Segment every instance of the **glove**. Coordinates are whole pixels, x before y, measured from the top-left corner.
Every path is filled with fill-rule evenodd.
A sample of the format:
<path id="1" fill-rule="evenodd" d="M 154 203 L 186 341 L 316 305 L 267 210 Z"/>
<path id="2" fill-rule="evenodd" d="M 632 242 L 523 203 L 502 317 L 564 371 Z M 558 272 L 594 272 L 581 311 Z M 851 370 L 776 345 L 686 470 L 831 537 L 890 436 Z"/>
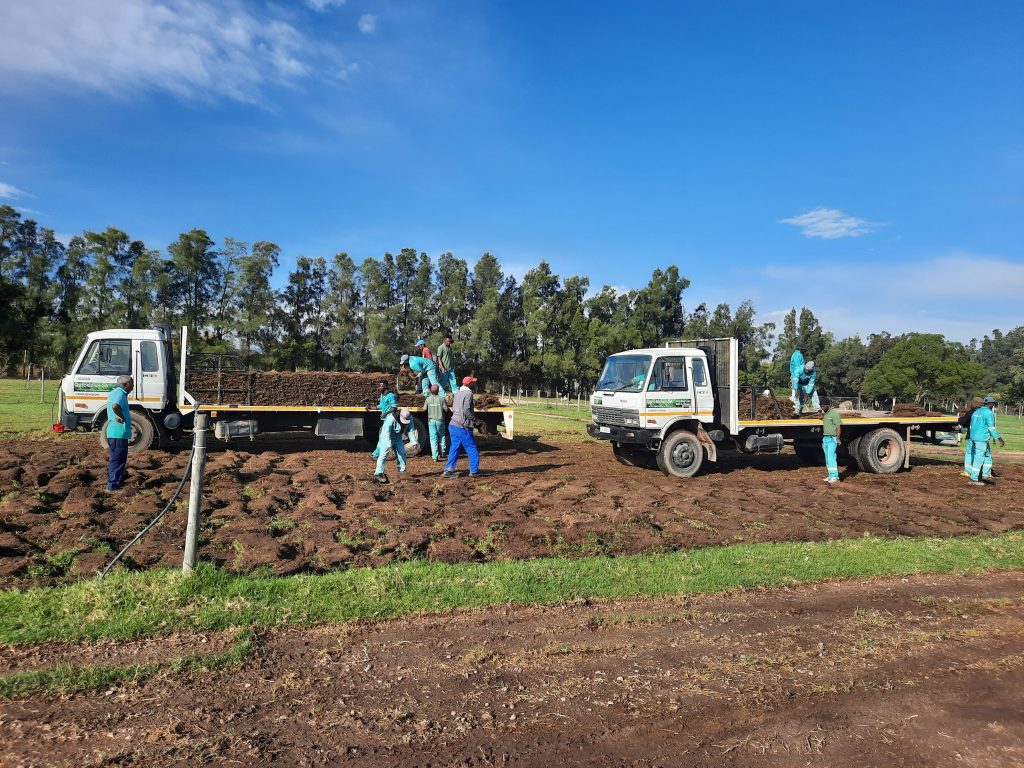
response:
<path id="1" fill-rule="evenodd" d="M 1001 437 L 1000 436 L 999 441 L 1000 447 L 1005 448 L 1005 439 Z"/>

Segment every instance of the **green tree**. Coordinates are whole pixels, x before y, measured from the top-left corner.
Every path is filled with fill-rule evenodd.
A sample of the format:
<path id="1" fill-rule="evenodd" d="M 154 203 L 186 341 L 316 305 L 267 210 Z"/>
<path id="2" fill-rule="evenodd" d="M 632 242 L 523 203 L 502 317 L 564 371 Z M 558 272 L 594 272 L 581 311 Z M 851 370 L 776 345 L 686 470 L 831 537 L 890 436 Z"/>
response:
<path id="1" fill-rule="evenodd" d="M 439 336 L 446 332 L 451 333 L 454 340 L 460 340 L 463 328 L 469 319 L 469 273 L 466 261 L 455 257 L 448 251 L 439 257 L 437 266 L 436 283 L 437 292 L 436 313 Z"/>
<path id="2" fill-rule="evenodd" d="M 364 323 L 361 278 L 357 267 L 347 253 L 342 252 L 335 255 L 328 275 L 329 291 L 327 299 L 327 311 L 334 318 L 330 333 L 330 341 L 335 367 L 344 370 L 359 370 L 369 365 L 369 354 Z"/>
<path id="3" fill-rule="evenodd" d="M 214 247 L 214 243 L 203 229 L 194 229 L 188 232 L 180 234 L 178 239 L 168 247 L 169 259 L 168 269 L 170 280 L 166 287 L 168 300 L 174 313 L 190 330 L 198 343 L 198 332 L 206 330 L 214 312 L 217 289 L 222 279 L 222 270 L 218 253 Z"/>
<path id="4" fill-rule="evenodd" d="M 863 394 L 882 399 L 912 400 L 916 402 L 964 399 L 981 384 L 984 374 L 983 366 L 970 360 L 966 348 L 960 344 L 946 342 L 942 335 L 913 333 L 907 335 L 884 354 L 878 364 L 866 373 L 863 388 Z"/>
<path id="5" fill-rule="evenodd" d="M 250 250 L 244 243 L 233 241 L 235 245 L 234 266 L 230 295 L 231 317 L 231 330 L 238 339 L 243 358 L 249 360 L 256 351 L 266 353 L 274 343 L 272 323 L 276 307 L 276 296 L 269 282 L 275 269 L 279 266 L 280 248 L 270 241 L 256 241 Z"/>

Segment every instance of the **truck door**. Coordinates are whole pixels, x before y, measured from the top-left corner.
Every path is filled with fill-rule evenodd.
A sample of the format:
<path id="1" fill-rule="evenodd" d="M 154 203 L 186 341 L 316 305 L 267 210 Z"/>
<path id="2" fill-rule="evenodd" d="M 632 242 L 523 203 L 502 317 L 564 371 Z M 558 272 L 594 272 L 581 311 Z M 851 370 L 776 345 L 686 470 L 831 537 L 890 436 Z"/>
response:
<path id="1" fill-rule="evenodd" d="M 134 356 L 133 377 L 135 381 L 135 388 L 129 399 L 136 400 L 150 410 L 162 410 L 166 404 L 167 392 L 167 379 L 164 369 L 166 364 L 163 358 L 164 345 L 155 340 L 137 339 L 133 342 L 134 348 Z"/>
<path id="2" fill-rule="evenodd" d="M 686 357 L 657 357 L 652 369 L 646 395 L 646 411 L 641 424 L 649 429 L 659 429 L 677 416 L 692 414 L 694 401 L 688 382 Z"/>
<path id="3" fill-rule="evenodd" d="M 116 378 L 121 375 L 132 375 L 132 339 L 102 338 L 92 340 L 88 347 L 72 377 L 72 391 L 66 394 L 66 407 L 70 411 L 82 414 L 94 414 L 104 406 L 109 393 L 116 385 Z"/>
<path id="4" fill-rule="evenodd" d="M 713 417 L 714 405 L 714 396 L 707 370 L 705 360 L 695 357 L 690 359 L 691 363 L 691 378 L 695 402 L 695 409 L 699 417 L 706 421 L 711 421 Z"/>

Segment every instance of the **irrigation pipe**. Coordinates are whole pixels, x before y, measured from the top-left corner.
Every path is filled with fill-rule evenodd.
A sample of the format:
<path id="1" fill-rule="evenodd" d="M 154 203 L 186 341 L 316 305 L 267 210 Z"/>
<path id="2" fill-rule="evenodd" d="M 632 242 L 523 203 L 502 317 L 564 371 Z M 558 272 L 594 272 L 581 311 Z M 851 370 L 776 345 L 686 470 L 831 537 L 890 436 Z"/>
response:
<path id="1" fill-rule="evenodd" d="M 177 499 L 191 472 L 192 462 L 196 449 L 194 440 L 184 473 L 177 487 L 165 506 L 160 512 L 119 551 L 105 568 L 100 572 L 99 579 L 103 580 L 109 572 L 125 554 L 136 543 L 161 520 Z M 197 401 L 192 412 L 193 422 L 200 405 Z"/>

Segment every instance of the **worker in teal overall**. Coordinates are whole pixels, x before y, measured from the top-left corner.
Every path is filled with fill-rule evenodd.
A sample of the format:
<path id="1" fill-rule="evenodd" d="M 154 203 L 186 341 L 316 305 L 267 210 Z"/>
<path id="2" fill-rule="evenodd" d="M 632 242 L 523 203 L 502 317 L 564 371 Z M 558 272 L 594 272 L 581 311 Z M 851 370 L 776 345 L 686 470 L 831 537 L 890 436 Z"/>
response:
<path id="1" fill-rule="evenodd" d="M 992 477 L 992 460 L 990 439 L 998 440 L 1001 447 L 1005 447 L 1005 441 L 999 434 L 996 428 L 994 410 L 996 403 L 994 397 L 988 396 L 983 399 L 982 406 L 976 410 L 971 419 L 969 439 L 974 444 L 968 448 L 973 451 L 969 485 L 979 486 L 996 482 Z"/>
<path id="2" fill-rule="evenodd" d="M 962 475 L 969 478 L 971 474 L 971 466 L 973 462 L 973 443 L 970 438 L 970 423 L 973 416 L 977 409 L 982 407 L 983 401 L 982 397 L 974 397 L 963 416 L 959 416 L 958 423 L 962 430 L 960 434 L 963 440 L 965 450 L 964 457 L 964 467 Z"/>
<path id="3" fill-rule="evenodd" d="M 433 360 L 422 357 L 403 354 L 400 359 L 400 364 L 403 371 L 413 371 L 420 378 L 421 389 L 424 396 L 428 394 L 431 385 L 436 384 L 440 385 L 437 375 L 437 370 L 436 365 Z"/>
<path id="4" fill-rule="evenodd" d="M 798 396 L 800 402 L 795 409 L 796 414 L 800 414 L 804 407 L 809 402 L 810 407 L 806 410 L 813 412 L 821 411 L 821 407 L 816 389 L 816 369 L 814 361 L 809 361 L 805 363 L 804 368 L 798 380 L 799 389 Z"/>
<path id="5" fill-rule="evenodd" d="M 382 425 L 377 446 L 378 455 L 373 479 L 379 483 L 387 483 L 388 479 L 385 473 L 385 465 L 390 451 L 394 453 L 399 472 L 403 474 L 406 470 L 406 454 L 404 445 L 402 424 L 394 407 L 389 406 Z M 405 424 L 409 422 L 408 412 L 406 412 L 405 420 Z"/>
<path id="6" fill-rule="evenodd" d="M 800 378 L 804 372 L 805 362 L 803 352 L 805 347 L 796 347 L 791 355 L 790 364 L 791 399 L 795 409 L 795 413 L 799 415 L 801 404 L 798 395 L 800 388 Z"/>
<path id="7" fill-rule="evenodd" d="M 388 382 L 383 381 L 378 384 L 379 398 L 377 409 L 380 413 L 382 422 L 384 421 L 388 412 L 397 408 L 397 399 Z M 379 446 L 371 453 L 374 458 L 378 458 L 380 451 Z"/>

